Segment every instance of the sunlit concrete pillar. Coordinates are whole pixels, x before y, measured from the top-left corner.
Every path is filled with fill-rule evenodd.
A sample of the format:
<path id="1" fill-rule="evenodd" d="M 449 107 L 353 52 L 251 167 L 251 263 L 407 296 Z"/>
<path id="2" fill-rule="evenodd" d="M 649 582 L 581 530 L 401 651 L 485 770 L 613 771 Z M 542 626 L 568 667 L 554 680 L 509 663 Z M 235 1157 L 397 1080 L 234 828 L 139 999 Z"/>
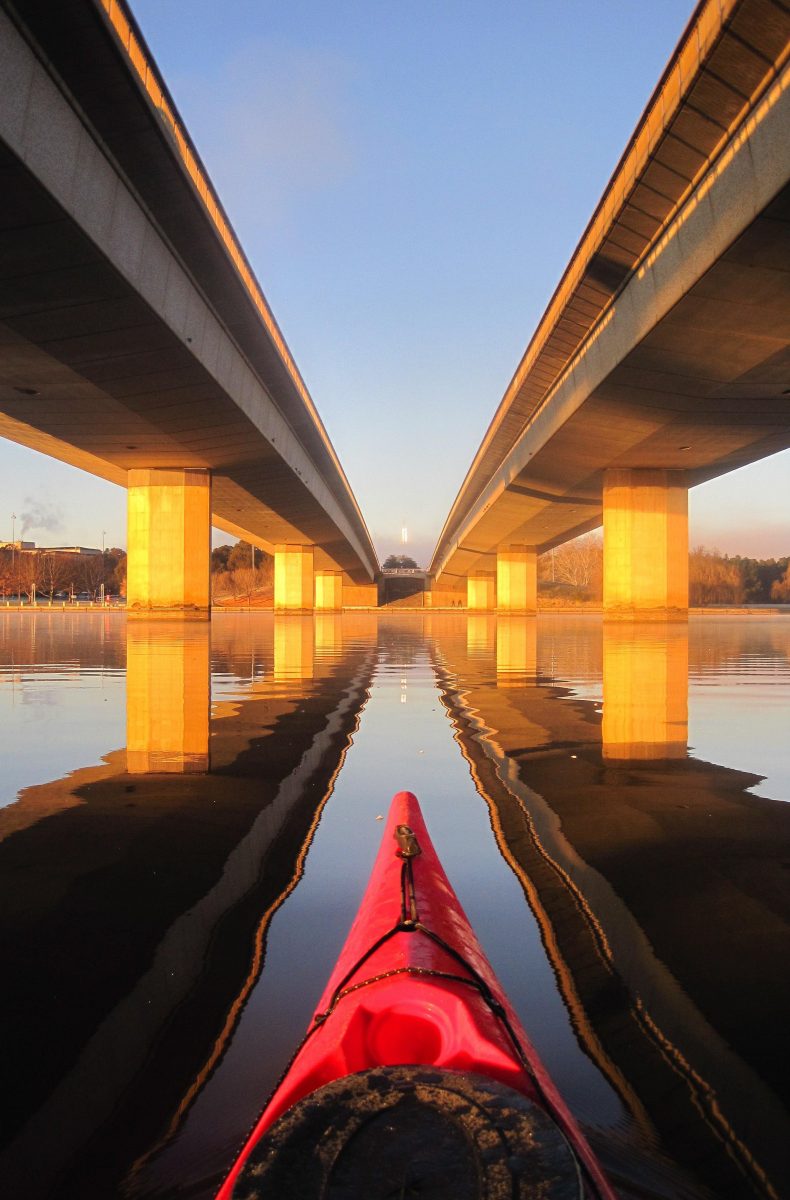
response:
<path id="1" fill-rule="evenodd" d="M 314 679 L 314 628 L 312 616 L 302 616 L 296 613 L 276 613 L 274 617 L 274 636 L 273 675 L 276 682 L 295 682 Z"/>
<path id="2" fill-rule="evenodd" d="M 496 575 L 492 572 L 479 572 L 467 577 L 467 609 L 471 612 L 482 612 L 495 610 L 496 604 Z"/>
<path id="3" fill-rule="evenodd" d="M 688 492 L 683 472 L 662 470 L 611 469 L 605 472 L 603 494 L 604 538 L 604 615 L 608 618 L 653 619 L 666 620 L 686 617 L 688 610 Z"/>
<path id="4" fill-rule="evenodd" d="M 611 760 L 660 760 L 686 757 L 688 730 L 688 626 L 684 623 L 605 623 L 603 627 L 603 694 L 602 745 L 604 758 Z"/>
<path id="5" fill-rule="evenodd" d="M 285 544 L 275 545 L 274 579 L 274 609 L 281 611 L 300 612 L 312 611 L 314 607 L 314 551 L 312 546 Z"/>
<path id="6" fill-rule="evenodd" d="M 537 608 L 537 556 L 535 548 L 522 545 L 502 546 L 497 552 L 496 603 L 498 612 L 533 613 Z"/>
<path id="7" fill-rule="evenodd" d="M 128 474 L 128 527 L 127 610 L 131 615 L 178 614 L 209 617 L 210 611 L 211 476 L 208 470 L 192 469 L 131 469 Z"/>
<path id="8" fill-rule="evenodd" d="M 321 611 L 338 611 L 342 609 L 343 591 L 343 577 L 341 571 L 316 571 L 315 576 L 315 609 Z"/>
<path id="9" fill-rule="evenodd" d="M 496 667 L 498 687 L 516 687 L 534 683 L 537 675 L 537 617 L 504 616 L 500 615 L 497 620 L 496 643 Z"/>
<path id="10" fill-rule="evenodd" d="M 197 773 L 209 770 L 210 660 L 210 627 L 207 623 L 190 621 L 146 622 L 141 620 L 127 623 L 127 770 L 131 773 Z"/>

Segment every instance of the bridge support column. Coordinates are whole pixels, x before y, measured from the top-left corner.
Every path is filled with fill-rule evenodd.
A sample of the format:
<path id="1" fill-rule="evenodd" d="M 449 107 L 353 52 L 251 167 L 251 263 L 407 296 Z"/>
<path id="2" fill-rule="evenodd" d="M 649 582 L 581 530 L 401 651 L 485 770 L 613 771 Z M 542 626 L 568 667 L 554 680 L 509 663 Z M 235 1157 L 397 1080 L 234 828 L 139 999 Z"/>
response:
<path id="1" fill-rule="evenodd" d="M 210 614 L 211 477 L 209 471 L 200 469 L 131 469 L 128 474 L 128 532 L 127 611 L 131 614 L 189 615 L 208 618 Z"/>
<path id="2" fill-rule="evenodd" d="M 493 611 L 496 606 L 496 575 L 492 572 L 481 572 L 468 576 L 467 583 L 467 609 L 471 612 Z"/>
<path id="3" fill-rule="evenodd" d="M 275 545 L 274 582 L 274 607 L 276 611 L 287 612 L 312 612 L 315 606 L 314 589 L 314 551 L 312 546 L 285 544 Z"/>
<path id="4" fill-rule="evenodd" d="M 337 611 L 342 609 L 343 585 L 342 571 L 320 571 L 315 573 L 315 610 L 320 611 Z"/>
<path id="5" fill-rule="evenodd" d="M 535 613 L 537 608 L 537 556 L 535 548 L 522 545 L 512 545 L 499 548 L 497 555 L 496 602 L 498 612 Z"/>
<path id="6" fill-rule="evenodd" d="M 688 493 L 683 472 L 664 470 L 610 469 L 605 472 L 603 494 L 604 538 L 604 579 L 603 600 L 605 617 L 631 619 L 686 619 L 688 612 Z"/>

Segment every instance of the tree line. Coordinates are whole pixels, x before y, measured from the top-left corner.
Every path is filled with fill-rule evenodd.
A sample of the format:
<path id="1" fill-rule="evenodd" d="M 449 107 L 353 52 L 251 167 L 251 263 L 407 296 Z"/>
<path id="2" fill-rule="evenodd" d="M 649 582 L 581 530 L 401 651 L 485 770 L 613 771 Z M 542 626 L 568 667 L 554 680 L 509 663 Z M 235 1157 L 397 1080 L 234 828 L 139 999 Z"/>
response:
<path id="1" fill-rule="evenodd" d="M 56 550 L 0 550 L 0 596 L 24 596 L 31 602 L 36 596 L 52 599 L 59 594 L 74 594 L 87 593 L 92 600 L 98 598 L 103 584 L 106 595 L 125 595 L 126 575 L 126 551 L 115 547 L 105 550 L 103 554 L 86 555 L 60 552 Z"/>
<path id="2" fill-rule="evenodd" d="M 80 555 L 47 550 L 26 552 L 0 549 L 0 595 L 53 598 L 58 594 L 86 593 L 94 600 L 100 595 L 102 584 L 107 595 L 126 595 L 126 551 L 114 546 L 100 555 Z M 790 556 L 765 559 L 726 555 L 699 545 L 689 553 L 689 602 L 691 606 L 790 603 Z M 603 543 L 599 532 L 580 537 L 538 557 L 538 576 L 543 593 L 554 593 L 570 600 L 601 601 L 603 588 Z M 216 547 L 211 554 L 212 594 L 215 599 L 266 596 L 273 592 L 274 559 L 270 555 L 242 540 L 236 544 Z M 412 559 L 391 555 L 383 565 L 401 567 L 414 564 Z"/>
<path id="3" fill-rule="evenodd" d="M 766 559 L 722 555 L 717 551 L 700 546 L 692 550 L 689 559 L 690 603 L 694 605 L 784 603 L 790 602 L 790 556 Z"/>
<path id="4" fill-rule="evenodd" d="M 790 603 L 790 556 L 766 559 L 757 559 L 744 556 L 729 556 L 701 545 L 692 549 L 689 555 L 689 602 L 692 607 L 715 605 L 741 605 L 775 603 Z M 538 576 L 544 591 L 564 594 L 570 599 L 601 601 L 603 591 L 603 541 L 599 532 L 578 538 L 540 556 L 538 562 Z"/>
<path id="5" fill-rule="evenodd" d="M 126 595 L 127 555 L 123 549 L 114 546 L 100 554 L 89 555 L 59 552 L 55 550 L 0 550 L 0 597 L 22 596 L 32 602 L 35 597 L 47 599 L 86 594 L 93 600 L 99 598 L 103 584 L 105 595 Z M 234 546 L 226 545 L 215 548 L 211 553 L 212 592 L 216 598 L 249 596 L 273 591 L 273 557 L 241 540 Z"/>
<path id="6" fill-rule="evenodd" d="M 253 595 L 264 596 L 273 594 L 274 560 L 272 556 L 241 539 L 236 545 L 224 545 L 214 548 L 211 555 L 212 595 L 213 600 L 252 598 Z"/>

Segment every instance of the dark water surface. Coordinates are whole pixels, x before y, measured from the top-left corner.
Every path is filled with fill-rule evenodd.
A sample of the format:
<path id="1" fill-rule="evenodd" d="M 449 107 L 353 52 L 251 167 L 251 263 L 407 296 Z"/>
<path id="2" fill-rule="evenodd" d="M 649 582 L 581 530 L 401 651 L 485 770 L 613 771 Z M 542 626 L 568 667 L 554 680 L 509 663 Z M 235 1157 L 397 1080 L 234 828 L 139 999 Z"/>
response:
<path id="1" fill-rule="evenodd" d="M 554 1079 L 585 1128 L 623 1197 L 781 1197 L 790 1195 L 788 1088 L 790 985 L 790 616 L 692 619 L 689 626 L 603 626 L 595 616 L 512 618 L 395 614 L 294 617 L 220 613 L 210 625 L 129 621 L 121 613 L 0 613 L 0 920 L 5 1120 L 0 1158 L 3 1194 L 20 1198 L 210 1198 L 306 1027 L 365 887 L 391 794 L 406 787 L 418 793 L 436 847 L 492 963 Z"/>

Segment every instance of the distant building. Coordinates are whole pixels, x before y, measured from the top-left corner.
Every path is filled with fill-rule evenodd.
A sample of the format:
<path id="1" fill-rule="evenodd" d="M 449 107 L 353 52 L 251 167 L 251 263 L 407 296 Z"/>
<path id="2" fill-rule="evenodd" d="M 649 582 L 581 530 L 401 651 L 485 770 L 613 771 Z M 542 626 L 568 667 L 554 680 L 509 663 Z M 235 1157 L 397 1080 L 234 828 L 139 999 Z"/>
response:
<path id="1" fill-rule="evenodd" d="M 17 540 L 13 542 L 0 542 L 0 550 L 13 550 L 20 553 L 44 553 L 93 557 L 102 555 L 102 549 L 77 546 L 63 546 L 53 547 L 37 546 L 34 541 Z"/>

